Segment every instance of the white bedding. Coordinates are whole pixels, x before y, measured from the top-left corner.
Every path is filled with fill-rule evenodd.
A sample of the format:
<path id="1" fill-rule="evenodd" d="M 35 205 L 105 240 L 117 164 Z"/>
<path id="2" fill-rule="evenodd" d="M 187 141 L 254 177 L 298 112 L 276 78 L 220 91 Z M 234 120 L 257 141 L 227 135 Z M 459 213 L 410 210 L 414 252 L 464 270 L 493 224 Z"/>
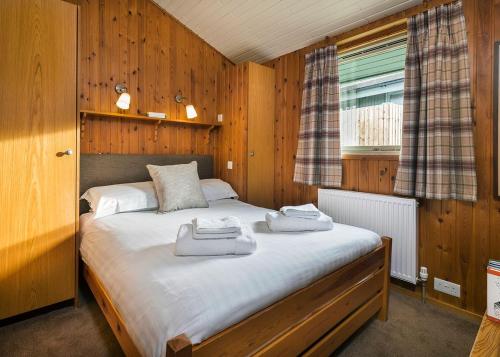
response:
<path id="1" fill-rule="evenodd" d="M 369 252 L 381 244 L 380 237 L 371 231 L 335 223 L 333 230 L 324 232 L 270 233 L 263 218 L 269 210 L 249 205 L 236 200 L 227 199 L 210 203 L 210 208 L 191 209 L 162 214 L 154 212 L 139 212 L 123 213 L 94 220 L 91 214 L 81 215 L 81 252 L 83 259 L 102 282 L 115 306 L 124 319 L 131 337 L 142 354 L 146 356 L 164 356 L 167 340 L 183 333 L 194 343 L 198 343 L 325 275 Z M 193 257 L 178 257 L 173 254 L 176 235 L 180 224 L 189 223 L 195 217 L 222 217 L 228 215 L 237 216 L 252 227 L 257 241 L 257 252 L 247 256 Z"/>

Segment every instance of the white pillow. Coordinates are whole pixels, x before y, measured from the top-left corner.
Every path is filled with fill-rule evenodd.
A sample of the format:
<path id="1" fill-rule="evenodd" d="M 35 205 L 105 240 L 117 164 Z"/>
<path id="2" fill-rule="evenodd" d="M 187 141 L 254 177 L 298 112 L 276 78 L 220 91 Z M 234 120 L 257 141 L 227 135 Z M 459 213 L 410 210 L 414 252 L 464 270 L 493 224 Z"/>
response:
<path id="1" fill-rule="evenodd" d="M 198 174 L 196 160 L 186 164 L 160 166 L 152 165 L 146 165 L 150 175 L 152 177 L 158 198 L 159 204 L 159 212 L 162 213 L 191 208 L 208 208 L 208 203 L 205 198 L 202 191 Z"/>
<path id="2" fill-rule="evenodd" d="M 202 179 L 200 181 L 202 190 L 205 197 L 207 201 L 212 201 L 231 198 L 238 198 L 238 194 L 234 191 L 230 184 L 226 182 L 219 179 Z"/>
<path id="3" fill-rule="evenodd" d="M 122 184 L 95 187 L 91 188 L 84 193 L 80 198 L 87 200 L 91 209 L 95 214 L 94 218 L 99 218 L 118 213 L 125 212 L 147 210 L 156 210 L 159 206 L 153 181 Z"/>

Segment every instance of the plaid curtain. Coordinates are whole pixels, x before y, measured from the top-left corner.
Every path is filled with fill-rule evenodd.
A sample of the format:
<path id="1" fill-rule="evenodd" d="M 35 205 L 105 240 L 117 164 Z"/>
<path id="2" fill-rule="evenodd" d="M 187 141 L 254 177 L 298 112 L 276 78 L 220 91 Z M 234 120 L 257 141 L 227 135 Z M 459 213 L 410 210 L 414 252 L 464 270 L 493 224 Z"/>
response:
<path id="1" fill-rule="evenodd" d="M 471 108 L 468 52 L 466 28 L 461 1 L 440 6 L 410 18 L 408 22 L 408 35 L 405 74 L 403 128 L 402 147 L 394 191 L 398 194 L 431 199 L 454 199 L 472 201 L 477 200 L 477 189 L 474 154 Z"/>
<path id="2" fill-rule="evenodd" d="M 337 187 L 341 186 L 342 168 L 340 145 L 339 116 L 339 83 L 336 46 L 334 45 L 319 49 L 305 56 L 305 63 L 304 84 L 302 98 L 301 116 L 297 150 L 295 163 L 294 182 L 310 185 L 319 185 L 329 187 Z"/>

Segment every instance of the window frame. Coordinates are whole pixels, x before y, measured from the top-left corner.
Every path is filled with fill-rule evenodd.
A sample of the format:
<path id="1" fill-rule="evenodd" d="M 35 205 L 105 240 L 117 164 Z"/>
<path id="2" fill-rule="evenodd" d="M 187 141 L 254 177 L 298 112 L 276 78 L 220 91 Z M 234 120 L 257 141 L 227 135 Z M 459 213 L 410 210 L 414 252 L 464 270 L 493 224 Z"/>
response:
<path id="1" fill-rule="evenodd" d="M 342 156 L 360 156 L 358 157 L 367 156 L 398 156 L 400 155 L 401 145 L 363 146 L 340 146 Z M 397 32 L 374 39 L 366 43 L 359 43 L 351 47 L 348 45 L 339 50 L 338 54 L 339 58 L 339 65 L 340 65 L 343 55 L 358 51 L 363 51 L 364 48 L 377 47 L 382 45 L 385 43 L 389 43 L 404 39 L 405 41 L 407 38 L 407 33 L 405 32 L 397 31 Z M 339 82 L 339 102 L 341 101 L 340 84 Z M 339 108 L 339 115 L 343 111 Z"/>

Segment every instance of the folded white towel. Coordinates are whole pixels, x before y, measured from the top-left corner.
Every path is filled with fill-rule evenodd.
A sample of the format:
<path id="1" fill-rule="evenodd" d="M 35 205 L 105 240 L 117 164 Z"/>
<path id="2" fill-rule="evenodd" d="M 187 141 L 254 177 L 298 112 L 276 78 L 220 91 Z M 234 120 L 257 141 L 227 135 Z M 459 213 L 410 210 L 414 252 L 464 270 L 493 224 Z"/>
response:
<path id="1" fill-rule="evenodd" d="M 238 217 L 230 216 L 218 219 L 214 218 L 194 218 L 192 221 L 196 233 L 203 234 L 233 233 L 241 234 L 241 223 Z"/>
<path id="2" fill-rule="evenodd" d="M 312 204 L 304 204 L 306 205 L 292 206 L 285 206 L 280 209 L 281 213 L 286 216 L 291 217 L 309 218 L 314 219 L 320 217 L 320 211 Z"/>
<path id="3" fill-rule="evenodd" d="M 317 219 L 308 219 L 304 218 L 288 217 L 279 212 L 270 212 L 266 214 L 266 221 L 271 231 L 280 232 L 290 232 L 313 231 L 320 231 L 331 230 L 333 227 L 333 221 L 330 217 L 318 211 L 320 215 Z"/>
<path id="4" fill-rule="evenodd" d="M 198 240 L 193 238 L 193 224 L 184 224 L 180 226 L 175 247 L 175 255 L 180 256 L 207 256 L 230 255 L 244 255 L 253 253 L 256 249 L 257 244 L 255 239 L 252 235 L 251 229 L 246 226 L 242 226 L 242 234 L 236 238 L 232 239 L 206 239 Z"/>
<path id="5" fill-rule="evenodd" d="M 193 229 L 193 238 L 198 240 L 209 239 L 234 239 L 241 235 L 241 228 L 238 232 L 222 233 L 197 233 L 195 229 Z"/>

